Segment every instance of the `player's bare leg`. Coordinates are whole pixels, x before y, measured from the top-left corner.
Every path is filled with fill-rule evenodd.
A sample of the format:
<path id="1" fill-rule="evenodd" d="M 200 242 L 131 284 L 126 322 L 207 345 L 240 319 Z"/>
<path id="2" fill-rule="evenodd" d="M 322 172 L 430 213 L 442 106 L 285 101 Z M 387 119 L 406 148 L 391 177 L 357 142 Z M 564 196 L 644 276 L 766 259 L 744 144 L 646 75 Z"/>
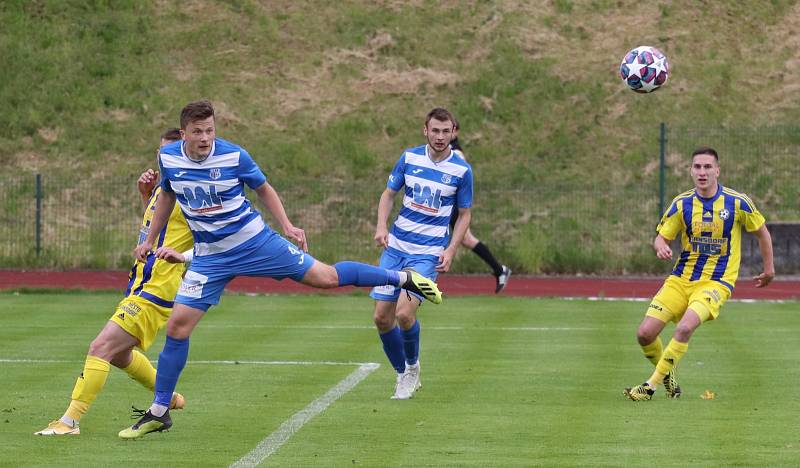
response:
<path id="1" fill-rule="evenodd" d="M 134 439 L 139 438 L 151 432 L 160 432 L 168 430 L 172 425 L 169 408 L 177 381 L 188 357 L 189 345 L 189 338 L 194 328 L 205 315 L 205 311 L 182 304 L 175 304 L 174 308 L 166 327 L 167 336 L 164 348 L 159 356 L 159 372 L 156 380 L 155 399 L 149 410 L 141 414 L 141 418 L 132 426 L 119 432 L 119 437 L 125 439 Z"/>

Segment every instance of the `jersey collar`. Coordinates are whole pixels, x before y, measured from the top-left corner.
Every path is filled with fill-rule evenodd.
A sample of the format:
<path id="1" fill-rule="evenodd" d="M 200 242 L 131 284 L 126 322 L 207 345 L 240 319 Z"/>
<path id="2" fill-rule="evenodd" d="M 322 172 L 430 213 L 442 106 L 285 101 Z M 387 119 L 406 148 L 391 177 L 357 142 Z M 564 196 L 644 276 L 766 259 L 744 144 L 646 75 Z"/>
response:
<path id="1" fill-rule="evenodd" d="M 721 195 L 723 190 L 723 186 L 719 183 L 718 184 L 718 189 L 716 193 L 711 197 L 707 198 L 701 196 L 697 191 L 697 189 L 695 189 L 695 196 L 702 201 L 714 201 Z"/>

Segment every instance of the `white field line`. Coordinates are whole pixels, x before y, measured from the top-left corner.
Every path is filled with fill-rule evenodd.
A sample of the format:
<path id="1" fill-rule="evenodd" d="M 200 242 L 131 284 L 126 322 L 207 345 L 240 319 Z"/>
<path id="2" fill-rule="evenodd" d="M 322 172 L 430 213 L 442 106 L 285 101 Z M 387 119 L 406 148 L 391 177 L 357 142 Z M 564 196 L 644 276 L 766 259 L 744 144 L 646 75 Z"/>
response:
<path id="1" fill-rule="evenodd" d="M 252 361 L 248 360 L 236 361 L 190 361 L 186 364 L 234 365 L 238 364 L 261 365 L 357 365 L 358 368 L 321 396 L 283 422 L 275 431 L 265 438 L 251 451 L 230 466 L 234 467 L 254 467 L 274 453 L 308 422 L 328 408 L 331 404 L 350 391 L 371 373 L 381 366 L 377 363 L 337 362 L 325 361 Z M 85 361 L 73 360 L 29 359 L 16 359 L 0 358 L 0 363 L 14 364 L 21 363 L 27 364 L 34 363 L 79 363 Z"/>
<path id="2" fill-rule="evenodd" d="M 232 464 L 231 467 L 255 467 L 265 459 L 274 453 L 294 435 L 301 427 L 328 408 L 332 403 L 351 390 L 360 382 L 381 365 L 375 363 L 365 363 L 319 398 L 315 400 L 282 423 L 280 427 L 263 440 L 250 452 Z"/>

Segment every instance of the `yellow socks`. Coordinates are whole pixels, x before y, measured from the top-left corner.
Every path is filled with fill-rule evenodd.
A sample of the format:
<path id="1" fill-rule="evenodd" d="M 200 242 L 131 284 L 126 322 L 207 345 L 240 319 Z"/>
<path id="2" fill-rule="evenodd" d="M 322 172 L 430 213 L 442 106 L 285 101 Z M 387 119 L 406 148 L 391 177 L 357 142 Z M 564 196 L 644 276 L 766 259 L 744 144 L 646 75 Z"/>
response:
<path id="1" fill-rule="evenodd" d="M 125 372 L 133 379 L 151 391 L 154 391 L 156 375 L 156 370 L 144 354 L 136 350 L 132 350 L 132 361 L 128 366 L 122 369 Z"/>
<path id="2" fill-rule="evenodd" d="M 653 365 L 657 365 L 662 356 L 663 352 L 663 345 L 659 336 L 652 343 L 645 345 L 641 345 L 641 347 L 645 356 Z"/>
<path id="3" fill-rule="evenodd" d="M 670 372 L 675 367 L 686 352 L 689 344 L 677 341 L 673 338 L 664 351 L 662 357 L 658 362 L 656 366 L 656 370 L 648 381 L 653 386 L 660 384 L 663 380 L 664 376 Z"/>
<path id="4" fill-rule="evenodd" d="M 87 356 L 83 372 L 77 380 L 72 393 L 72 400 L 69 407 L 64 415 L 77 422 L 88 411 L 89 407 L 102 389 L 106 381 L 109 372 L 110 366 L 109 362 L 94 356 Z"/>

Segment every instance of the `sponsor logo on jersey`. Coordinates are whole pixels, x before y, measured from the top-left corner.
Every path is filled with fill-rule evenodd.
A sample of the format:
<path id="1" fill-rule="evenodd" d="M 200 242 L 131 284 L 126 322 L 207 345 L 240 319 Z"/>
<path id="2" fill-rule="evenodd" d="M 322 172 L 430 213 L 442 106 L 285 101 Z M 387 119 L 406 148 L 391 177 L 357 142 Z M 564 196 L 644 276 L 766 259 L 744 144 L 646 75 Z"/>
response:
<path id="1" fill-rule="evenodd" d="M 216 186 L 210 184 L 209 188 L 209 192 L 207 192 L 201 187 L 195 187 L 194 191 L 189 188 L 184 188 L 184 195 L 191 210 L 197 213 L 206 213 L 222 209 L 222 202 L 216 191 Z"/>
<path id="2" fill-rule="evenodd" d="M 414 208 L 431 213 L 438 213 L 439 209 L 441 206 L 441 190 L 437 189 L 435 192 L 428 186 L 422 186 L 419 184 L 414 184 L 413 191 L 413 201 L 411 204 Z"/>
<path id="3" fill-rule="evenodd" d="M 184 175 L 188 171 L 180 171 L 176 173 L 175 173 L 174 177 L 180 177 Z"/>

